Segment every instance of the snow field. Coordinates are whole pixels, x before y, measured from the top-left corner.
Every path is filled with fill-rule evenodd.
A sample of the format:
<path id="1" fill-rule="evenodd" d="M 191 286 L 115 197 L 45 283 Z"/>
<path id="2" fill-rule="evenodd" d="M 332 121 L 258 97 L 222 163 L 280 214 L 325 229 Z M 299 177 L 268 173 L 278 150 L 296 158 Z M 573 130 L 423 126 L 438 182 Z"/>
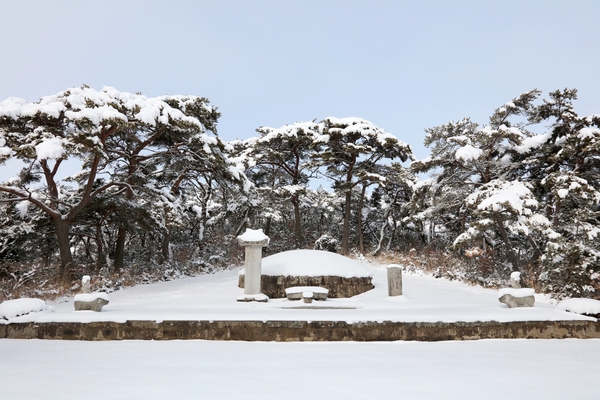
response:
<path id="1" fill-rule="evenodd" d="M 349 299 L 328 299 L 322 304 L 342 308 L 311 310 L 298 309 L 288 310 L 289 306 L 297 303 L 284 299 L 271 299 L 267 303 L 237 302 L 237 298 L 243 295 L 243 289 L 237 287 L 240 268 L 222 271 L 212 274 L 172 281 L 138 286 L 110 293 L 110 303 L 99 312 L 88 312 L 74 311 L 73 298 L 49 303 L 54 312 L 48 310 L 11 318 L 7 321 L 0 318 L 0 323 L 17 322 L 73 322 L 145 320 L 242 320 L 277 321 L 281 320 L 358 322 L 365 321 L 420 322 L 528 321 L 593 320 L 592 318 L 561 310 L 544 296 L 536 294 L 535 307 L 514 309 L 509 309 L 498 301 L 499 291 L 421 275 L 408 273 L 403 274 L 403 296 L 389 297 L 387 291 L 387 268 L 361 264 L 373 277 L 374 289 Z"/>
<path id="2" fill-rule="evenodd" d="M 429 399 L 598 399 L 600 395 L 597 380 L 600 339 L 528 340 L 523 339 L 438 342 L 434 343 L 412 342 L 362 343 L 352 342 L 290 343 L 195 341 L 128 341 L 94 342 L 21 340 L 0 339 L 0 396 L 3 400 L 40 399 L 50 400 L 79 399 L 209 399 Z"/>
<path id="3" fill-rule="evenodd" d="M 81 399 L 245 399 L 493 399 L 599 399 L 600 391 L 596 385 L 600 339 L 534 340 L 519 339 L 435 342 L 341 342 L 297 343 L 212 341 L 122 341 L 94 342 L 2 339 L 0 343 L 0 400 L 42 398 L 46 400 Z M 263 304 L 239 303 L 234 300 L 244 290 L 237 287 L 238 268 L 198 277 L 135 287 L 111 293 L 111 302 L 101 313 L 73 312 L 73 301 L 52 303 L 57 312 L 43 311 L 11 318 L 11 322 L 38 321 L 74 321 L 146 319 L 235 320 L 330 320 L 462 321 L 495 320 L 504 321 L 586 319 L 590 318 L 566 312 L 540 298 L 535 307 L 528 309 L 508 309 L 497 301 L 498 291 L 416 274 L 403 274 L 404 296 L 387 297 L 386 267 L 364 266 L 372 272 L 375 289 L 350 299 L 328 299 L 325 303 L 355 305 L 354 310 L 283 310 L 289 300 L 279 298 Z"/>

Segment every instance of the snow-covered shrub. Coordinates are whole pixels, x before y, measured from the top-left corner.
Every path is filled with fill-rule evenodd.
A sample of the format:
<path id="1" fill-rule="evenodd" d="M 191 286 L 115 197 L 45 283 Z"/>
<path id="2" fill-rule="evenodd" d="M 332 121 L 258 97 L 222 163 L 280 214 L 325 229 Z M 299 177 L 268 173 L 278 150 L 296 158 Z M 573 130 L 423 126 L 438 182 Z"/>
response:
<path id="1" fill-rule="evenodd" d="M 331 252 L 337 252 L 338 241 L 334 238 L 327 234 L 324 234 L 316 240 L 314 247 L 315 250 L 323 250 Z"/>
<path id="2" fill-rule="evenodd" d="M 572 243 L 564 241 L 554 242 L 548 244 L 545 255 L 542 260 L 542 272 L 538 278 L 543 291 L 551 294 L 558 299 L 570 297 L 595 298 L 600 298 L 600 252 L 579 243 Z"/>

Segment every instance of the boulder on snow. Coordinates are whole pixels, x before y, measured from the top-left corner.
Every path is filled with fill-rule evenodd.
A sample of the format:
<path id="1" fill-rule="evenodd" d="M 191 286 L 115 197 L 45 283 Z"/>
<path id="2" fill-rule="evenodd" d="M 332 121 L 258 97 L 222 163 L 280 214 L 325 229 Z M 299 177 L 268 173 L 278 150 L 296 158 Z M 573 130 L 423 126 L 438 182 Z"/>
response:
<path id="1" fill-rule="evenodd" d="M 499 302 L 506 304 L 509 308 L 522 307 L 533 307 L 535 302 L 535 297 L 533 296 L 519 297 L 515 297 L 509 294 L 505 294 L 499 298 Z"/>
<path id="2" fill-rule="evenodd" d="M 74 305 L 75 311 L 89 310 L 97 312 L 101 311 L 103 307 L 109 303 L 109 297 L 106 293 L 101 292 L 97 293 L 89 293 L 79 294 L 75 296 L 74 301 Z"/>
<path id="3" fill-rule="evenodd" d="M 506 288 L 504 289 L 500 289 L 499 294 L 500 294 L 499 301 L 505 304 L 510 308 L 521 307 L 534 307 L 535 299 L 534 295 L 535 293 L 534 289 L 521 288 L 519 289 Z"/>
<path id="4" fill-rule="evenodd" d="M 592 299 L 584 298 L 569 298 L 571 299 L 566 299 L 560 302 L 556 307 L 560 310 L 575 313 L 595 318 L 600 319 L 600 301 Z"/>

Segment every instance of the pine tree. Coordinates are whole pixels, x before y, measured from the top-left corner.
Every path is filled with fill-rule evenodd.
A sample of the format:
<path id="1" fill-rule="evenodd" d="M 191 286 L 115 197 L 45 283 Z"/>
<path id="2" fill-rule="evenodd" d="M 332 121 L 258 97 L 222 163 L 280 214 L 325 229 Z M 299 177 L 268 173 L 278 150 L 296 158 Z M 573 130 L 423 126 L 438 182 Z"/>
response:
<path id="1" fill-rule="evenodd" d="M 294 220 L 294 235 L 296 248 L 301 248 L 305 245 L 301 214 L 301 208 L 302 198 L 306 192 L 309 179 L 315 174 L 315 168 L 311 163 L 310 156 L 313 150 L 313 144 L 322 130 L 322 125 L 314 122 L 298 122 L 278 128 L 261 127 L 256 130 L 260 133 L 260 137 L 246 141 L 248 148 L 245 154 L 255 177 L 255 182 L 262 181 L 257 187 L 266 189 L 265 195 L 272 195 L 284 202 L 288 202 L 292 205 Z M 270 210 L 268 220 L 278 214 Z"/>
<path id="2" fill-rule="evenodd" d="M 0 185 L 0 192 L 4 194 L 4 201 L 17 202 L 27 201 L 47 214 L 53 220 L 61 261 L 61 274 L 70 275 L 73 264 L 71 249 L 71 227 L 80 213 L 99 195 L 124 196 L 127 201 L 132 201 L 138 187 L 143 186 L 146 178 L 140 165 L 155 156 L 156 152 L 176 152 L 177 146 L 186 145 L 195 138 L 209 146 L 213 140 L 204 131 L 213 130 L 219 114 L 204 98 L 192 96 L 166 96 L 151 98 L 138 94 L 123 93 L 109 87 L 99 91 L 85 86 L 66 90 L 55 95 L 44 97 L 39 102 L 29 103 L 22 99 L 10 98 L 0 103 L 0 162 L 13 157 L 23 161 L 26 166 L 19 179 Z M 81 160 L 82 168 L 80 172 L 66 181 L 59 179 L 59 170 L 64 160 Z M 122 254 L 125 234 L 121 234 L 117 243 Z M 42 179 L 42 187 L 31 184 L 37 179 Z M 122 255 L 117 255 L 116 266 L 121 263 Z"/>
<path id="3" fill-rule="evenodd" d="M 322 121 L 323 125 L 323 134 L 318 140 L 320 150 L 314 155 L 317 165 L 325 169 L 325 176 L 333 181 L 333 188 L 345 197 L 344 206 L 341 254 L 349 254 L 350 225 L 352 205 L 352 192 L 355 187 L 372 182 L 381 180 L 381 175 L 376 174 L 376 167 L 385 160 L 392 160 L 399 159 L 404 162 L 413 156 L 410 146 L 400 141 L 396 137 L 368 121 L 358 118 L 341 118 L 328 117 Z"/>

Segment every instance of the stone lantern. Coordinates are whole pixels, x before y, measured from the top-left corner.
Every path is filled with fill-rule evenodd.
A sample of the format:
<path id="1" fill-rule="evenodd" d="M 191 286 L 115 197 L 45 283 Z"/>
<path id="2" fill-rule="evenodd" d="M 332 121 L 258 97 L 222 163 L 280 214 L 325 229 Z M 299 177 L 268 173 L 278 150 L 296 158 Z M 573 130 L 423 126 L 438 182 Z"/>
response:
<path id="1" fill-rule="evenodd" d="M 268 246 L 270 239 L 263 233 L 262 229 L 255 230 L 247 229 L 245 233 L 237 237 L 238 244 L 245 247 L 245 266 L 244 289 L 244 296 L 238 297 L 237 301 L 259 301 L 264 302 L 268 301 L 268 297 L 261 293 L 261 275 L 262 253 L 262 247 Z"/>

